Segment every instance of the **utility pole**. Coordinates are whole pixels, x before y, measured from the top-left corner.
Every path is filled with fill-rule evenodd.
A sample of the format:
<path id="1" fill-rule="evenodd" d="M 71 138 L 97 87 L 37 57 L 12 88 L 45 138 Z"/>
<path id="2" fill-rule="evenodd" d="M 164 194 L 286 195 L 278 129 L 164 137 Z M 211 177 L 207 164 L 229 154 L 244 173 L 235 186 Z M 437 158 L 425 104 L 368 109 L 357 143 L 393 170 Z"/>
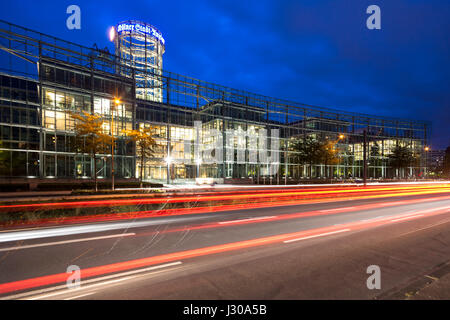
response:
<path id="1" fill-rule="evenodd" d="M 113 107 L 111 109 L 111 136 L 112 142 L 111 147 L 112 151 L 111 158 L 111 167 L 112 187 L 112 191 L 116 190 L 115 189 L 115 180 L 114 161 L 114 147 L 115 143 L 114 136 L 114 110 L 116 110 L 116 107 L 120 104 L 120 100 L 116 98 L 114 101 Z"/>
<path id="2" fill-rule="evenodd" d="M 171 184 L 170 183 L 170 159 L 168 159 L 170 158 L 166 159 L 167 165 L 167 185 Z"/>
<path id="3" fill-rule="evenodd" d="M 363 134 L 363 180 L 364 186 L 366 186 L 367 180 L 367 133 L 366 129 L 364 129 Z"/>
<path id="4" fill-rule="evenodd" d="M 114 112 L 112 108 L 111 117 L 112 115 L 111 122 L 111 136 L 112 142 L 111 147 L 112 151 L 111 158 L 111 168 L 112 186 L 112 191 L 116 190 L 115 189 L 115 184 L 114 175 L 115 177 L 114 168 Z"/>
<path id="5" fill-rule="evenodd" d="M 429 175 L 429 171 L 428 164 L 429 163 L 428 158 L 428 153 L 430 149 L 431 148 L 427 146 L 424 148 L 425 152 L 425 163 L 424 178 L 428 179 Z"/>
<path id="6" fill-rule="evenodd" d="M 286 186 L 287 184 L 288 168 L 288 154 L 289 153 L 285 152 L 285 178 L 284 181 Z"/>

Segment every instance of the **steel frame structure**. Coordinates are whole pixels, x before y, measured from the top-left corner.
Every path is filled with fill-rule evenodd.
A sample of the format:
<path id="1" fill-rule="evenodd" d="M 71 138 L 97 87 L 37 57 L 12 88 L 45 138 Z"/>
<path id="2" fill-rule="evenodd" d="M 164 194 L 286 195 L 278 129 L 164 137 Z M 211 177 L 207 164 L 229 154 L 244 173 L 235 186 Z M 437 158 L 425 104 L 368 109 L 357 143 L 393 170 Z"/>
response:
<path id="1" fill-rule="evenodd" d="M 281 133 L 283 170 L 274 178 L 278 180 L 292 176 L 292 163 L 289 164 L 288 139 L 309 135 L 332 139 L 341 134 L 345 134 L 345 140 L 339 143 L 344 147 L 351 145 L 353 151 L 361 147 L 365 131 L 369 144 L 400 143 L 412 146 L 414 152 L 421 157 L 421 162 L 415 170 L 423 174 L 426 168 L 423 146 L 430 145 L 431 122 L 402 119 L 335 110 L 266 96 L 215 84 L 156 68 L 162 64 L 162 58 L 153 64 L 144 56 L 143 68 L 136 65 L 136 61 L 126 52 L 120 56 L 96 49 L 86 47 L 0 20 L 0 71 L 38 81 L 39 93 L 40 98 L 38 112 L 42 114 L 43 106 L 42 88 L 49 85 L 42 77 L 42 63 L 52 61 L 56 65 L 65 64 L 86 73 L 106 78 L 114 78 L 116 82 L 129 81 L 124 78 L 131 78 L 133 84 L 139 79 L 151 80 L 153 85 L 152 90 L 158 90 L 148 102 L 137 94 L 138 84 L 132 87 L 134 94 L 122 97 L 132 108 L 133 116 L 133 128 L 148 122 L 167 126 L 165 157 L 171 154 L 171 126 L 192 127 L 195 120 L 200 120 L 204 123 L 209 123 L 219 118 L 221 130 L 234 128 L 236 123 L 247 127 L 253 125 L 279 129 Z M 216 176 L 227 178 L 227 164 L 218 164 Z M 162 56 L 164 49 L 158 41 L 159 48 L 153 53 L 153 57 Z M 93 98 L 97 94 L 93 87 L 85 92 Z M 145 47 L 149 42 L 144 38 L 144 48 L 139 52 L 145 55 Z M 386 171 L 387 164 L 380 165 L 382 173 Z M 352 167 L 363 167 L 359 164 L 352 163 Z M 379 159 L 385 159 L 387 155 L 382 153 Z M 113 98 L 115 94 L 110 92 L 108 97 Z M 115 40 L 121 43 L 126 40 Z"/>
<path id="2" fill-rule="evenodd" d="M 149 24 L 134 20 L 123 21 L 116 25 L 114 41 L 115 45 L 115 53 L 123 64 L 128 68 L 122 68 L 122 66 L 118 66 L 117 72 L 123 76 L 132 77 L 133 75 L 130 71 L 130 67 L 134 69 L 134 75 L 136 83 L 136 97 L 141 99 L 162 102 L 163 93 L 162 90 L 162 85 L 160 77 L 163 66 L 163 56 L 165 49 L 164 41 L 159 30 Z M 155 32 L 161 38 L 157 38 L 153 33 L 145 32 L 146 28 Z M 120 29 L 124 26 L 131 26 L 132 28 L 125 30 Z M 134 28 L 137 26 L 141 28 Z"/>

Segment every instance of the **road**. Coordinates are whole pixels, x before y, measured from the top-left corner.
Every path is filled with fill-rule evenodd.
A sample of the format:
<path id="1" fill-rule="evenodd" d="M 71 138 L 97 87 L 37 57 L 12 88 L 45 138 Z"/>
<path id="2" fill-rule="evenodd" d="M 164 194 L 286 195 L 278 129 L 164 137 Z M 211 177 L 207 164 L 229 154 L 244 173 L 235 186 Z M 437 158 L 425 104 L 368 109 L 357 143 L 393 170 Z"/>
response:
<path id="1" fill-rule="evenodd" d="M 432 193 L 391 195 L 390 191 L 376 197 L 357 197 L 343 201 L 322 201 L 315 199 L 308 202 L 264 205 L 268 199 L 259 199 L 259 206 L 227 208 L 215 211 L 117 220 L 80 222 L 75 224 L 36 226 L 20 229 L 6 229 L 0 232 L 0 298 L 7 299 L 413 299 L 428 290 L 427 299 L 450 299 L 450 285 L 447 279 L 450 272 L 450 191 L 442 188 Z M 66 272 L 69 265 L 81 268 L 81 287 L 68 289 L 65 283 L 71 274 Z M 374 265 L 380 268 L 380 289 L 367 288 L 368 267 Z M 439 287 L 431 291 L 430 286 Z"/>

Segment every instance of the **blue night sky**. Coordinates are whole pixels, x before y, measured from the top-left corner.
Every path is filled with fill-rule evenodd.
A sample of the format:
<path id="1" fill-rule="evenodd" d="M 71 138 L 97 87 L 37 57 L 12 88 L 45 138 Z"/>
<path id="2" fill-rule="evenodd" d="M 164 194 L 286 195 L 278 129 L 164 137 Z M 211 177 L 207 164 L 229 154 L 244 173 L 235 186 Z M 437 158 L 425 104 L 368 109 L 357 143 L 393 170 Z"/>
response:
<path id="1" fill-rule="evenodd" d="M 152 24 L 162 32 L 166 40 L 166 52 L 164 56 L 164 69 L 215 83 L 262 94 L 335 109 L 390 116 L 433 121 L 432 147 L 436 149 L 450 146 L 450 54 L 449 46 L 450 32 L 450 1 L 357 0 L 335 1 L 302 0 L 288 1 L 211 0 L 207 1 L 113 1 L 18 1 L 4 0 L 0 5 L 0 19 L 18 24 L 74 42 L 89 46 L 95 43 L 101 48 L 108 46 L 112 52 L 114 47 L 107 39 L 108 27 L 129 19 L 141 20 Z M 66 27 L 66 7 L 75 3 L 81 7 L 81 30 L 70 31 Z M 366 25 L 366 7 L 376 3 L 381 9 L 381 30 L 367 30 Z"/>

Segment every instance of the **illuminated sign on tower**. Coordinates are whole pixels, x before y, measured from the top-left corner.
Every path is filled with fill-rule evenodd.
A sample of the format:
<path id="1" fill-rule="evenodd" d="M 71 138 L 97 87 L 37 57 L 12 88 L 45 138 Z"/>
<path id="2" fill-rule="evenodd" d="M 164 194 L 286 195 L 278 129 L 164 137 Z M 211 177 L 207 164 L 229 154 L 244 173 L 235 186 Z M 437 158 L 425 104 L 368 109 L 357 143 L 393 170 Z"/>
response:
<path id="1" fill-rule="evenodd" d="M 116 55 L 120 57 L 122 64 L 135 69 L 136 89 L 136 97 L 140 99 L 162 102 L 163 98 L 162 90 L 163 84 L 161 78 L 163 61 L 162 56 L 165 51 L 165 41 L 161 32 L 152 25 L 138 21 L 130 20 L 121 22 L 114 28 L 110 30 L 110 39 L 115 42 L 115 49 Z M 118 73 L 132 78 L 131 69 L 120 67 Z"/>

